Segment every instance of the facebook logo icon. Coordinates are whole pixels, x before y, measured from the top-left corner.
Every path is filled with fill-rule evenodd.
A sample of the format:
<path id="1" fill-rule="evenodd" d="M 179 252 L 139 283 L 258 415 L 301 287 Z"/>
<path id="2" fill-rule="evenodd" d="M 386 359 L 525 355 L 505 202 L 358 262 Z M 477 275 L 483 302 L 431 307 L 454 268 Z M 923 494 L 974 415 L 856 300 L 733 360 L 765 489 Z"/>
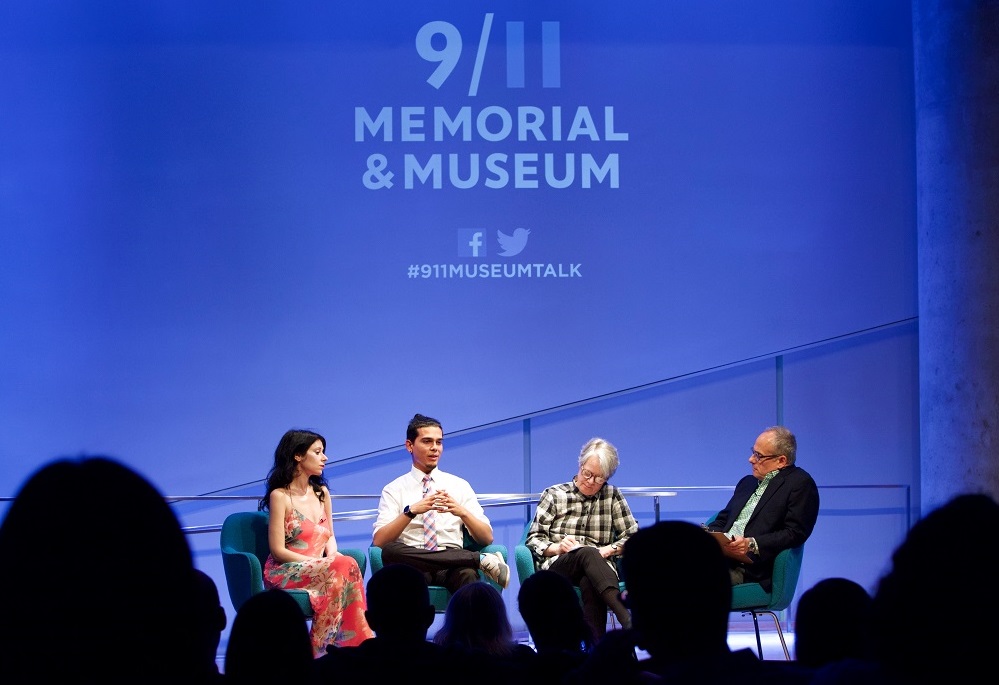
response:
<path id="1" fill-rule="evenodd" d="M 458 257 L 470 257 L 477 258 L 487 256 L 487 250 L 485 238 L 485 230 L 480 228 L 464 228 L 457 230 L 458 252 Z"/>

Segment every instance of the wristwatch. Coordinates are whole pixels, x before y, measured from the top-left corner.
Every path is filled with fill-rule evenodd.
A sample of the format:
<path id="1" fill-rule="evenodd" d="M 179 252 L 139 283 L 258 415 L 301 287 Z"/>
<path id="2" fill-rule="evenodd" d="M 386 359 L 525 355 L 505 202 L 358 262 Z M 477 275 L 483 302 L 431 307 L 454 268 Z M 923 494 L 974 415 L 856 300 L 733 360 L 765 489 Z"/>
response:
<path id="1" fill-rule="evenodd" d="M 406 505 L 403 510 L 403 512 L 407 517 L 414 520 L 417 514 L 411 510 L 409 505 Z"/>
<path id="2" fill-rule="evenodd" d="M 759 548 L 757 542 L 754 537 L 749 539 L 748 551 L 752 554 L 759 555 Z"/>

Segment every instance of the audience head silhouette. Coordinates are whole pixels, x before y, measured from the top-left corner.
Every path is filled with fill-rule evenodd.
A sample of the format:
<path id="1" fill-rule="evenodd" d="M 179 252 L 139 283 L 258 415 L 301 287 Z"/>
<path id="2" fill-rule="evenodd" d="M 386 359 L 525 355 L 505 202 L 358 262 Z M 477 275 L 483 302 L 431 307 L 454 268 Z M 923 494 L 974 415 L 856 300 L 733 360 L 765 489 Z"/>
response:
<path id="1" fill-rule="evenodd" d="M 511 652 L 515 643 L 505 604 L 498 590 L 486 582 L 474 582 L 456 589 L 446 607 L 443 624 L 434 637 L 434 643 L 495 655 L 504 655 Z"/>
<path id="2" fill-rule="evenodd" d="M 639 530 L 626 541 L 622 561 L 622 575 L 627 588 L 627 601 L 632 614 L 632 629 L 609 632 L 595 647 L 584 663 L 562 678 L 563 685 L 601 685 L 609 681 L 626 685 L 644 685 L 650 683 L 669 683 L 673 685 L 801 685 L 810 681 L 812 669 L 802 669 L 792 662 L 760 660 L 754 649 L 729 650 L 728 626 L 732 597 L 732 587 L 727 560 L 713 536 L 698 525 L 680 519 L 659 522 Z M 636 659 L 635 646 L 648 651 L 649 659 Z"/>
<path id="3" fill-rule="evenodd" d="M 435 618 L 435 607 L 431 604 L 428 587 L 422 572 L 410 565 L 395 563 L 386 565 L 371 575 L 366 587 L 367 606 L 365 616 L 374 636 L 355 646 L 328 649 L 326 654 L 315 660 L 314 682 L 349 682 L 369 680 L 374 672 L 379 682 L 393 682 L 412 679 L 414 664 L 446 664 L 442 648 L 427 640 L 427 633 Z"/>
<path id="4" fill-rule="evenodd" d="M 222 633 L 227 625 L 227 617 L 224 609 L 221 604 L 218 588 L 214 580 L 208 574 L 195 568 L 195 597 L 197 601 L 198 620 L 192 629 L 197 631 L 201 653 L 201 662 L 204 674 L 210 678 L 219 674 L 217 662 L 217 655 Z"/>
<path id="5" fill-rule="evenodd" d="M 803 666 L 815 668 L 832 662 L 850 658 L 865 658 L 869 656 L 869 631 L 871 616 L 872 598 L 865 588 L 855 581 L 846 578 L 834 577 L 821 580 L 803 593 L 799 599 L 795 615 L 795 658 Z"/>
<path id="6" fill-rule="evenodd" d="M 491 584 L 484 582 L 474 582 L 460 587 L 452 594 L 445 611 L 443 623 L 434 636 L 433 642 L 444 649 L 455 672 L 474 672 L 478 685 L 505 685 L 512 682 L 524 682 L 541 674 L 534 668 L 539 655 L 528 646 L 517 643 L 514 638 L 505 603 L 499 591 Z"/>
<path id="7" fill-rule="evenodd" d="M 428 588 L 422 573 L 413 567 L 405 564 L 388 564 L 372 575 L 367 584 L 367 608 L 365 613 L 368 623 L 378 638 L 405 641 L 425 641 L 427 633 L 435 618 L 435 609 L 430 601 Z"/>
<path id="8" fill-rule="evenodd" d="M 728 652 L 727 635 L 732 590 L 727 561 L 713 537 L 695 524 L 679 520 L 659 522 L 641 529 L 627 540 L 622 561 L 622 567 L 637 643 L 652 656 L 666 660 L 714 655 Z"/>
<path id="9" fill-rule="evenodd" d="M 187 540 L 172 508 L 146 478 L 111 458 L 96 456 L 56 460 L 41 467 L 21 486 L 0 527 L 0 586 L 5 590 L 0 602 L 0 657 L 5 677 L 14 682 L 23 677 L 49 682 L 193 682 L 203 670 L 199 632 L 189 628 L 199 621 L 197 581 Z"/>
<path id="10" fill-rule="evenodd" d="M 591 649 L 595 640 L 592 630 L 585 619 L 579 599 L 575 589 L 567 578 L 551 570 L 539 570 L 524 579 L 518 593 L 518 610 L 522 617 L 539 654 L 552 651 L 581 652 Z"/>
<path id="11" fill-rule="evenodd" d="M 949 681 L 962 674 L 984 674 L 989 673 L 993 633 L 977 627 L 990 625 L 999 613 L 999 593 L 989 590 L 995 568 L 993 551 L 987 537 L 999 529 L 999 503 L 985 494 L 963 494 L 953 498 L 917 522 L 893 554 L 890 570 L 880 581 L 874 596 L 872 629 L 875 655 L 893 676 L 909 682 Z M 925 598 L 928 587 L 941 582 L 957 582 L 972 595 L 957 598 L 946 605 L 946 620 L 938 620 L 928 613 Z M 960 578 L 934 578 L 933 569 L 943 561 L 959 566 Z"/>
<path id="12" fill-rule="evenodd" d="M 313 651 L 306 620 L 296 601 L 287 592 L 275 588 L 258 593 L 249 598 L 238 610 L 231 629 L 225 657 L 225 675 L 227 681 L 241 683 L 306 682 L 312 670 Z"/>

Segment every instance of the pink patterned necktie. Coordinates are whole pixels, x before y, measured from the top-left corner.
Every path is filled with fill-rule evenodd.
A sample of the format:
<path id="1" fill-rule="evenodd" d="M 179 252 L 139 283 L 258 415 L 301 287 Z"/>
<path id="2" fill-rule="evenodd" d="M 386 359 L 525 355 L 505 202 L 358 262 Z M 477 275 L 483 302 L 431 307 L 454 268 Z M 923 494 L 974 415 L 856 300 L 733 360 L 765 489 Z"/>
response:
<path id="1" fill-rule="evenodd" d="M 432 509 L 430 509 L 422 516 L 425 542 L 424 543 L 425 548 L 429 550 L 437 550 L 438 548 L 435 518 L 436 512 Z M 423 480 L 423 496 L 425 497 L 434 491 L 431 477 L 427 474 Z"/>

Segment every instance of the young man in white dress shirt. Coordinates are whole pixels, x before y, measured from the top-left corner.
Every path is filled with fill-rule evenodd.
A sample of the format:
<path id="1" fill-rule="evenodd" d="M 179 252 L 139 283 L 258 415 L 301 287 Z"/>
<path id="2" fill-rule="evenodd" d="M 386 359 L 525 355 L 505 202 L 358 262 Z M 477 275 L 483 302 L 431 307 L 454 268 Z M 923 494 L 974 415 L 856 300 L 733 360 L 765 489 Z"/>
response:
<path id="1" fill-rule="evenodd" d="M 438 420 L 417 413 L 408 424 L 405 446 L 412 456 L 412 466 L 407 473 L 393 480 L 383 488 L 379 502 L 372 544 L 382 549 L 383 564 L 404 563 L 421 570 L 428 584 L 444 586 L 452 593 L 462 586 L 479 580 L 479 569 L 504 588 L 509 586 L 510 570 L 500 555 L 463 549 L 464 530 L 482 546 L 493 543 L 492 527 L 471 486 L 466 480 L 438 469 L 438 465 L 443 449 L 443 429 Z"/>

